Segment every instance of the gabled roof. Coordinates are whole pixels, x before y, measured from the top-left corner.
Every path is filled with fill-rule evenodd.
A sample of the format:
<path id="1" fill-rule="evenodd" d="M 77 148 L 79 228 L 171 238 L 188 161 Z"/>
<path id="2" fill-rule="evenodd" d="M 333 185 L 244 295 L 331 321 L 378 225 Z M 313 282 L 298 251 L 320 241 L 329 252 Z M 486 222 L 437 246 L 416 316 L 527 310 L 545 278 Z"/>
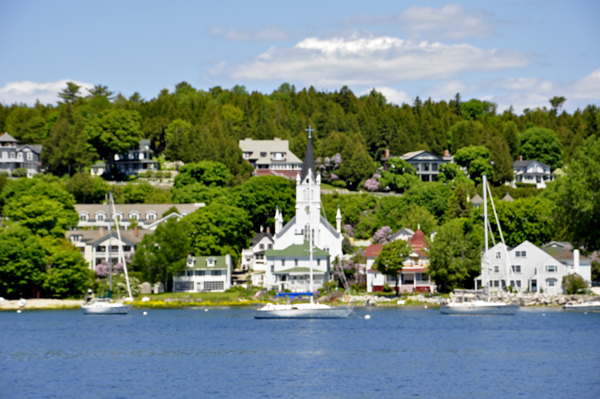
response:
<path id="1" fill-rule="evenodd" d="M 383 246 L 382 244 L 372 244 L 366 248 L 366 257 L 369 258 L 376 258 L 382 250 Z"/>
<path id="2" fill-rule="evenodd" d="M 186 262 L 186 269 L 195 269 L 216 270 L 225 269 L 226 271 L 229 267 L 227 261 L 227 255 L 223 256 L 204 256 L 190 257 L 195 260 L 194 266 L 190 267 L 187 266 L 187 259 Z M 215 262 L 215 266 L 208 266 L 207 263 L 208 258 L 212 258 Z"/>
<path id="3" fill-rule="evenodd" d="M 256 233 L 256 236 L 250 240 L 252 244 L 250 245 L 253 246 L 254 246 L 258 244 L 262 239 L 266 237 L 270 242 L 274 242 L 273 237 L 274 236 L 270 233 L 259 232 L 261 233 Z"/>
<path id="4" fill-rule="evenodd" d="M 21 145 L 20 144 L 17 148 L 21 151 L 26 148 L 29 148 L 34 152 L 39 155 L 42 151 L 43 149 L 43 145 L 25 144 Z"/>
<path id="5" fill-rule="evenodd" d="M 268 257 L 304 257 L 308 258 L 310 249 L 308 241 L 304 241 L 303 245 L 297 244 L 291 245 L 286 248 L 281 250 L 277 250 L 271 249 L 265 251 L 265 255 Z M 313 257 L 326 258 L 330 256 L 327 252 L 313 245 Z"/>
<path id="6" fill-rule="evenodd" d="M 17 141 L 14 137 L 7 133 L 4 133 L 0 135 L 0 143 L 17 143 Z"/>
<path id="7" fill-rule="evenodd" d="M 69 239 L 73 236 L 82 236 L 81 241 L 88 245 L 96 245 L 111 237 L 114 239 L 118 238 L 117 232 L 113 229 L 109 235 L 108 229 L 98 230 L 70 230 L 65 233 L 66 238 Z M 128 245 L 136 245 L 140 243 L 145 235 L 154 233 L 152 230 L 146 230 L 138 229 L 138 236 L 135 236 L 135 231 L 131 230 L 123 230 L 120 232 L 123 243 L 124 242 Z"/>
<path id="8" fill-rule="evenodd" d="M 505 196 L 501 199 L 501 201 L 512 202 L 514 201 L 513 197 L 507 192 Z"/>
<path id="9" fill-rule="evenodd" d="M 116 210 L 121 212 L 125 215 L 129 215 L 133 210 L 140 212 L 141 215 L 145 215 L 147 212 L 154 211 L 159 217 L 172 207 L 176 207 L 180 214 L 184 211 L 191 213 L 204 206 L 203 202 L 198 204 L 115 204 Z M 84 211 L 86 211 L 90 214 L 94 214 L 98 211 L 108 212 L 108 205 L 104 204 L 75 204 L 74 206 L 77 213 Z M 112 214 L 112 207 L 111 212 Z"/>
<path id="10" fill-rule="evenodd" d="M 572 260 L 574 259 L 574 255 L 573 251 L 569 251 L 565 250 L 553 256 L 556 260 Z M 580 254 L 579 259 L 587 261 L 588 260 L 592 260 Z M 547 251 L 546 251 L 546 252 L 550 253 Z"/>
<path id="11" fill-rule="evenodd" d="M 270 154 L 273 152 L 286 152 L 286 163 L 301 163 L 302 161 L 294 154 L 289 149 L 289 140 L 282 140 L 277 138 L 273 140 L 254 140 L 250 138 L 246 138 L 245 140 L 239 140 L 239 145 L 243 153 L 251 153 L 249 160 L 250 159 L 258 159 L 257 163 L 262 163 L 261 159 L 263 160 L 267 159 L 270 160 Z M 266 156 L 261 158 L 260 154 L 261 152 L 265 152 Z"/>
<path id="12" fill-rule="evenodd" d="M 421 150 L 419 151 L 408 152 L 399 157 L 407 161 L 421 156 L 425 156 L 427 160 L 428 159 L 431 159 L 448 161 L 453 159 L 453 156 L 450 156 L 446 157 L 441 155 L 437 155 L 425 150 Z"/>
<path id="13" fill-rule="evenodd" d="M 399 236 L 403 235 L 412 237 L 415 233 L 411 229 L 407 228 L 402 228 L 397 232 L 391 235 L 390 237 L 390 241 L 392 241 L 399 237 Z"/>
<path id="14" fill-rule="evenodd" d="M 471 203 L 474 204 L 482 204 L 483 202 L 483 198 L 478 194 L 477 194 L 471 199 Z"/>
<path id="15" fill-rule="evenodd" d="M 514 161 L 513 164 L 513 168 L 520 167 L 526 167 L 530 165 L 530 164 L 537 163 L 543 166 L 543 167 L 550 168 L 549 165 L 548 165 L 536 160 L 524 160 L 522 161 Z"/>

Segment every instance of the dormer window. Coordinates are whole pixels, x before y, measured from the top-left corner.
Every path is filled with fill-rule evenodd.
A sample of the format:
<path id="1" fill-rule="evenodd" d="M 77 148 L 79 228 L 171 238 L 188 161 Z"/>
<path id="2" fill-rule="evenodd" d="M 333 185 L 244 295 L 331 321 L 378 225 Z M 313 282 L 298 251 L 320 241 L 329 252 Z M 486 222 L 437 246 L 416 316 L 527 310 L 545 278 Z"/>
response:
<path id="1" fill-rule="evenodd" d="M 96 220 L 100 222 L 106 221 L 105 220 L 105 214 L 103 213 L 101 213 L 96 215 Z"/>
<path id="2" fill-rule="evenodd" d="M 207 261 L 207 266 L 210 267 L 214 267 L 215 265 L 215 259 L 213 258 L 208 258 Z"/>
<path id="3" fill-rule="evenodd" d="M 139 214 L 137 213 L 130 213 L 129 215 L 129 219 L 137 221 L 139 220 Z"/>
<path id="4" fill-rule="evenodd" d="M 156 213 L 154 212 L 148 212 L 146 215 L 146 219 L 150 221 L 152 221 L 156 220 Z"/>
<path id="5" fill-rule="evenodd" d="M 260 155 L 262 157 L 266 157 L 267 155 L 267 153 L 265 152 L 261 152 Z"/>
<path id="6" fill-rule="evenodd" d="M 195 264 L 195 259 L 193 257 L 189 256 L 188 257 L 186 261 L 187 267 L 193 267 Z"/>
<path id="7" fill-rule="evenodd" d="M 71 242 L 75 243 L 76 242 L 80 242 L 82 238 L 82 236 L 80 235 L 74 235 L 72 236 L 71 237 Z"/>
<path id="8" fill-rule="evenodd" d="M 82 213 L 81 215 L 80 213 L 79 220 L 83 222 L 87 222 L 88 220 L 88 214 L 84 213 Z"/>

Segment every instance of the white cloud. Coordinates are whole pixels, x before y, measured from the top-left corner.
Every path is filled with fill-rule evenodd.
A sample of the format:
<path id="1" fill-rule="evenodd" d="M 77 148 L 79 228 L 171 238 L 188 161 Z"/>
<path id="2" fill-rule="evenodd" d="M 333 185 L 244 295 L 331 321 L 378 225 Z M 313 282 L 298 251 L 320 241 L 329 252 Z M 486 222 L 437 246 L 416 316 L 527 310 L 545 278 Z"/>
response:
<path id="1" fill-rule="evenodd" d="M 566 96 L 568 108 L 573 109 L 579 106 L 584 106 L 591 101 L 600 101 L 600 68 L 581 79 L 570 83 L 554 82 L 537 78 L 511 78 L 495 82 L 492 86 L 504 92 L 494 97 L 494 101 L 498 102 L 500 109 L 506 109 L 511 105 L 518 111 L 526 108 L 549 107 L 549 99 L 555 96 Z"/>
<path id="2" fill-rule="evenodd" d="M 465 8 L 459 5 L 450 4 L 440 8 L 412 6 L 401 13 L 391 16 L 383 16 L 373 17 L 364 15 L 346 18 L 340 22 L 346 26 L 371 26 L 394 25 L 399 29 L 408 33 L 412 38 L 417 39 L 425 38 L 443 40 L 456 40 L 471 37 L 489 37 L 495 34 L 495 28 L 501 23 L 488 11 Z"/>
<path id="3" fill-rule="evenodd" d="M 286 41 L 290 38 L 287 32 L 281 27 L 277 25 L 274 25 L 256 29 L 230 29 L 224 37 L 228 40 L 251 41 L 255 42 L 272 41 Z"/>
<path id="4" fill-rule="evenodd" d="M 421 80 L 452 79 L 465 72 L 487 71 L 526 67 L 532 63 L 530 54 L 517 51 L 484 50 L 467 44 L 448 45 L 435 42 L 416 42 L 387 36 L 375 37 L 361 37 L 353 36 L 348 38 L 336 37 L 330 39 L 306 38 L 289 49 L 278 49 L 274 47 L 257 57 L 234 66 L 231 72 L 232 77 L 239 80 L 246 79 L 252 80 L 275 81 L 300 80 L 309 85 L 329 86 L 345 84 L 375 86 L 391 86 L 399 82 Z"/>
<path id="5" fill-rule="evenodd" d="M 469 37 L 488 37 L 494 35 L 494 30 L 498 23 L 494 19 L 493 14 L 482 10 L 476 10 L 466 9 L 459 5 L 451 5 L 443 6 L 441 9 L 429 7 L 412 7 L 399 14 L 396 18 L 400 25 L 411 34 L 418 37 L 433 37 L 457 40 Z"/>
<path id="6" fill-rule="evenodd" d="M 94 85 L 90 83 L 81 82 L 68 79 L 64 79 L 56 82 L 39 83 L 30 81 L 12 82 L 7 83 L 5 86 L 0 88 L 0 102 L 5 104 L 20 103 L 24 103 L 32 106 L 38 100 L 44 104 L 55 103 L 60 100 L 57 96 L 59 92 L 67 87 L 67 82 L 72 82 L 83 87 L 79 90 L 81 95 L 87 95 L 86 89 L 91 89 Z"/>
<path id="7" fill-rule="evenodd" d="M 435 84 L 428 88 L 428 92 L 431 97 L 436 100 L 447 100 L 451 99 L 455 97 L 456 93 L 460 93 L 463 98 L 467 94 L 472 93 L 477 90 L 477 86 L 473 85 L 467 85 L 464 81 L 455 79 Z"/>
<path id="8" fill-rule="evenodd" d="M 384 95 L 388 103 L 399 105 L 405 104 L 412 104 L 413 98 L 409 96 L 406 92 L 402 91 L 398 91 L 392 88 L 384 86 L 374 87 L 373 89 L 378 92 Z M 360 93 L 359 96 L 366 95 L 370 93 L 372 89 L 368 89 Z"/>

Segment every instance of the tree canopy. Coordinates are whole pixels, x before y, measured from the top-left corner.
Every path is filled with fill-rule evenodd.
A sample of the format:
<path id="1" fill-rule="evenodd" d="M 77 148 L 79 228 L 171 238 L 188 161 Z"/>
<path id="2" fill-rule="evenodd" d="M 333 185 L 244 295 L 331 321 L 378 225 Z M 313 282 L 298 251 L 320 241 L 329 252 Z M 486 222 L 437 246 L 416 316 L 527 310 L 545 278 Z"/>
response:
<path id="1" fill-rule="evenodd" d="M 407 241 L 399 239 L 384 245 L 381 251 L 375 260 L 374 267 L 383 274 L 389 276 L 394 276 L 395 280 L 395 286 L 396 294 L 399 295 L 399 283 L 400 277 L 399 275 L 403 267 L 405 259 L 409 257 L 413 250 L 409 243 Z"/>

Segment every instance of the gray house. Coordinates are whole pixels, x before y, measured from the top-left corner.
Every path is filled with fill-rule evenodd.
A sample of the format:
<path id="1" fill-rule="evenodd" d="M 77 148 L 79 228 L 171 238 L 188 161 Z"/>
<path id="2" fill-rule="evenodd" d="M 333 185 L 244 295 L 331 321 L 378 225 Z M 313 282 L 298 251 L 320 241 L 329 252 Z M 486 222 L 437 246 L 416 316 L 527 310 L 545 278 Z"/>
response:
<path id="1" fill-rule="evenodd" d="M 17 140 L 8 133 L 0 134 L 0 172 L 7 172 L 11 175 L 17 169 L 21 168 L 27 170 L 27 177 L 32 177 L 41 171 L 41 162 L 40 157 L 43 147 L 42 145 L 23 144 L 23 145 L 18 144 Z"/>
<path id="2" fill-rule="evenodd" d="M 454 157 L 450 155 L 448 150 L 444 151 L 443 157 L 424 150 L 419 151 L 410 152 L 399 157 L 408 162 L 416 171 L 417 175 L 421 180 L 426 182 L 437 181 L 440 167 L 441 165 L 453 162 Z"/>

